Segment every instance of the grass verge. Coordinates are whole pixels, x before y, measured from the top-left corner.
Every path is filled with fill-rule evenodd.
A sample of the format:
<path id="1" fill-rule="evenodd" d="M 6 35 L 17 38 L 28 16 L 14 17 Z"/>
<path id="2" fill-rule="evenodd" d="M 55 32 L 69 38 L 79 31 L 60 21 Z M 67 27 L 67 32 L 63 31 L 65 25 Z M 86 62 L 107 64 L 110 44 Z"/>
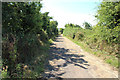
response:
<path id="1" fill-rule="evenodd" d="M 108 63 L 109 64 L 114 67 L 114 68 L 118 70 L 118 64 L 120 64 L 120 62 L 118 62 L 118 58 L 114 57 L 116 56 L 110 55 L 109 54 L 105 52 L 100 50 L 92 49 L 88 46 L 90 45 L 88 45 L 82 41 L 78 41 L 66 36 L 64 37 L 66 37 L 73 42 L 80 46 L 81 46 L 82 49 L 97 56 L 98 57 L 99 57 L 104 60 L 104 62 Z"/>
<path id="2" fill-rule="evenodd" d="M 41 74 L 44 72 L 45 68 L 46 59 L 49 57 L 48 53 L 50 46 L 50 45 L 52 42 L 52 40 L 47 41 L 49 42 L 43 43 L 44 45 L 40 47 L 39 51 L 38 49 L 39 53 L 37 51 L 38 54 L 35 55 L 35 57 L 33 57 L 31 61 L 26 63 L 26 65 L 29 65 L 29 67 L 32 67 L 28 70 L 32 71 L 31 77 L 34 78 L 35 77 L 36 78 L 40 78 L 43 76 Z M 29 73 L 28 77 L 30 75 Z M 26 73 L 25 74 L 26 76 Z M 33 75 L 35 76 L 32 76 Z"/>
<path id="3" fill-rule="evenodd" d="M 43 77 L 42 76 L 43 71 L 44 73 L 46 60 L 49 56 L 48 57 L 48 53 L 50 46 L 52 40 L 48 40 L 50 41 L 47 41 L 40 46 L 36 47 L 35 50 L 35 55 L 33 56 L 24 63 L 21 63 L 17 64 L 16 69 L 17 73 L 16 71 L 17 76 L 14 78 L 36 78 L 34 79 L 39 78 Z M 2 74 L 2 78 L 10 78 L 10 77 L 7 72 L 7 67 L 6 69 L 2 71 L 1 76 Z M 1 67 L 1 63 L 0 65 Z"/>

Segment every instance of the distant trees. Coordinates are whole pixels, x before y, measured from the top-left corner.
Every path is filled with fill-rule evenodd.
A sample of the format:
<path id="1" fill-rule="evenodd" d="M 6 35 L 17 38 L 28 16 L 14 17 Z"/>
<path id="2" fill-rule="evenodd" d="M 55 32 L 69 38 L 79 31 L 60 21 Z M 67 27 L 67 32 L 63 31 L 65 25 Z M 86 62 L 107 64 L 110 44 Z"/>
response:
<path id="1" fill-rule="evenodd" d="M 86 22 L 84 22 L 83 25 L 85 29 L 92 29 L 92 25 L 91 27 L 90 23 Z"/>
<path id="2" fill-rule="evenodd" d="M 62 28 L 60 28 L 59 32 L 60 30 L 60 34 L 63 34 L 64 29 Z"/>
<path id="3" fill-rule="evenodd" d="M 67 25 L 66 23 L 65 28 L 67 27 L 71 27 L 82 28 L 81 26 L 76 24 L 77 25 L 70 23 L 68 24 Z"/>
<path id="4" fill-rule="evenodd" d="M 70 23 L 71 24 L 66 24 L 65 27 L 74 27 L 74 24 Z"/>
<path id="5" fill-rule="evenodd" d="M 83 28 L 79 25 L 75 25 L 76 28 Z"/>
<path id="6" fill-rule="evenodd" d="M 83 23 L 83 25 L 85 29 L 89 29 L 92 30 L 92 29 L 98 33 L 94 34 L 100 38 L 102 39 L 100 40 L 104 40 L 109 44 L 116 43 L 116 44 L 120 42 L 120 38 L 119 40 L 120 34 L 120 27 L 119 29 L 120 25 L 120 1 L 116 2 L 102 2 L 98 7 L 97 13 L 95 17 L 97 18 L 98 22 L 96 26 L 94 27 L 92 27 L 90 23 L 86 22 Z M 74 24 L 70 23 L 71 24 L 67 24 L 66 23 L 65 28 L 68 27 L 73 27 L 71 28 L 76 27 L 81 27 Z"/>

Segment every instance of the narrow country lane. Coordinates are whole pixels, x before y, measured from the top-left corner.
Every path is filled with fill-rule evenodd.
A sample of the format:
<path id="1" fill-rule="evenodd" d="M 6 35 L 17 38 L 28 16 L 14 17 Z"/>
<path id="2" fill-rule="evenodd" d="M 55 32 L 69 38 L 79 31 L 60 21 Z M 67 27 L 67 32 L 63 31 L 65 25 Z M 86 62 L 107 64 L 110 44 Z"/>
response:
<path id="1" fill-rule="evenodd" d="M 53 44 L 51 44 L 49 55 L 50 55 L 50 58 L 48 62 L 49 62 L 46 68 L 45 75 L 43 76 L 50 78 L 118 78 L 118 72 L 112 69 L 114 68 L 111 67 L 107 64 L 103 62 L 104 61 L 95 56 L 82 50 L 80 46 L 77 45 L 65 37 L 64 38 L 61 34 L 59 37 L 57 37 Z"/>

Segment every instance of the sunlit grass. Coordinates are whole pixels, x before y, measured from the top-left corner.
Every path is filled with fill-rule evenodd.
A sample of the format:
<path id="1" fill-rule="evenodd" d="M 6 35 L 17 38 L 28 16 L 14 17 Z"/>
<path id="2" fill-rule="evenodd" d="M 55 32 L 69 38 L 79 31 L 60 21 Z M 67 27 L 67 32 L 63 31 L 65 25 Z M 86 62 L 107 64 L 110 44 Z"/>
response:
<path id="1" fill-rule="evenodd" d="M 105 62 L 111 65 L 111 66 L 118 68 L 118 58 L 116 58 L 115 56 L 112 55 L 109 55 L 108 53 L 106 53 L 104 51 L 98 50 L 97 51 L 95 49 L 91 49 L 87 44 L 81 41 L 77 41 L 77 40 L 72 39 L 70 37 L 67 37 L 69 39 L 73 42 L 80 46 L 82 49 L 92 54 L 93 54 L 97 56 L 104 60 L 104 62 Z M 65 36 L 66 37 L 66 36 Z"/>

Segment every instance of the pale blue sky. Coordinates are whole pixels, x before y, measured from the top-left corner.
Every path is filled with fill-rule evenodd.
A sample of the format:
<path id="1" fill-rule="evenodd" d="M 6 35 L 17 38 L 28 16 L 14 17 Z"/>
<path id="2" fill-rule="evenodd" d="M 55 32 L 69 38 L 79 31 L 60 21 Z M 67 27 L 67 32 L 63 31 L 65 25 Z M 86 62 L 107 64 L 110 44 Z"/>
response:
<path id="1" fill-rule="evenodd" d="M 95 18 L 94 16 L 97 10 L 97 6 L 101 3 L 100 2 L 99 0 L 95 2 L 94 0 L 93 1 L 91 0 L 92 1 L 88 0 L 82 0 L 84 1 L 80 0 L 43 0 L 42 3 L 43 5 L 42 12 L 50 12 L 49 16 L 51 16 L 55 19 L 53 20 L 57 20 L 58 22 L 58 28 L 62 27 L 63 28 L 65 24 L 70 23 L 77 24 L 82 26 L 83 22 L 86 21 L 92 24 L 93 25 L 97 24 L 96 23 Z"/>
<path id="2" fill-rule="evenodd" d="M 67 10 L 67 12 L 76 13 L 89 13 L 95 11 L 96 5 L 97 7 L 98 2 L 79 2 L 76 1 L 72 2 L 61 2 L 59 3 L 57 2 L 53 4 L 55 7 L 58 7 L 62 9 L 66 12 Z"/>

